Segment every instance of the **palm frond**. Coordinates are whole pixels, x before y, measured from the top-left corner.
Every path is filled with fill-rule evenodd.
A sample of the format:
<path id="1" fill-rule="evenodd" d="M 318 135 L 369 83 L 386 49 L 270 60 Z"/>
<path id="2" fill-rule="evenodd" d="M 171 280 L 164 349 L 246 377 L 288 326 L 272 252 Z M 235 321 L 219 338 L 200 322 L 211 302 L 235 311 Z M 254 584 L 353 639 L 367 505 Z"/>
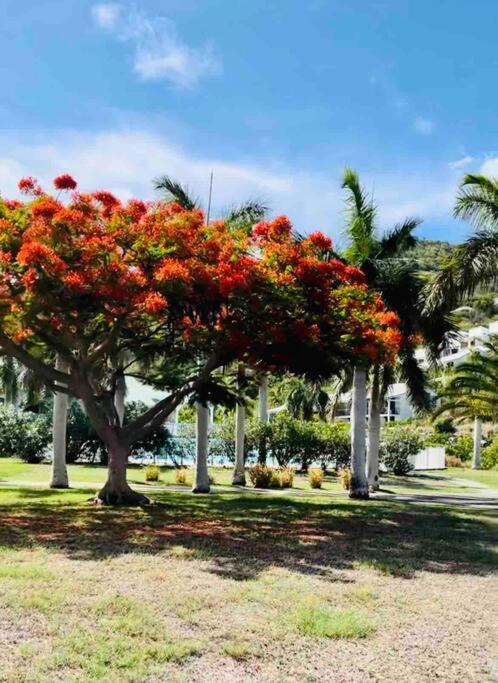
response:
<path id="1" fill-rule="evenodd" d="M 417 239 L 413 234 L 414 230 L 421 224 L 421 220 L 416 218 L 410 218 L 397 225 L 380 239 L 379 244 L 379 250 L 376 256 L 379 259 L 386 259 L 398 257 L 405 251 L 417 245 Z"/>
<path id="2" fill-rule="evenodd" d="M 162 193 L 163 197 L 168 201 L 175 201 L 186 210 L 192 210 L 199 207 L 199 199 L 191 196 L 187 187 L 177 181 L 166 175 L 154 179 L 154 188 Z"/>
<path id="3" fill-rule="evenodd" d="M 265 216 L 269 209 L 265 203 L 255 200 L 251 200 L 236 206 L 235 206 L 228 210 L 223 217 L 226 223 L 234 227 L 240 227 L 250 229 L 256 223 L 264 219 Z"/>

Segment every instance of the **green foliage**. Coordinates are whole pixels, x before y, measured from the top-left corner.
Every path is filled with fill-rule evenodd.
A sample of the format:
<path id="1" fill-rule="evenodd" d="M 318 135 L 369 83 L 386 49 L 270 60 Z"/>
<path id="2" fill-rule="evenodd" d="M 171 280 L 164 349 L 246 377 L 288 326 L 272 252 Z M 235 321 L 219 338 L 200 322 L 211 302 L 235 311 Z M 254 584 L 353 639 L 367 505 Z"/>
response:
<path id="1" fill-rule="evenodd" d="M 98 458 L 103 465 L 107 462 L 107 454 L 103 443 L 94 430 L 86 414 L 77 401 L 72 401 L 69 411 L 67 429 L 67 462 L 71 463 L 80 460 L 93 462 Z M 149 454 L 156 456 L 164 452 L 170 442 L 170 435 L 165 426 L 161 426 L 145 438 L 134 443 L 132 448 L 131 455 L 138 456 Z M 139 401 L 126 403 L 124 421 L 125 424 L 135 419 L 146 410 L 146 405 Z"/>
<path id="2" fill-rule="evenodd" d="M 396 475 L 404 475 L 411 471 L 413 467 L 409 460 L 410 456 L 414 456 L 424 447 L 424 443 L 416 428 L 406 425 L 399 426 L 393 425 L 385 429 L 382 442 L 380 448 L 380 457 L 388 471 L 392 472 Z"/>
<path id="3" fill-rule="evenodd" d="M 18 410 L 10 406 L 0 406 L 0 457 L 18 456 L 27 463 L 40 463 L 44 458 L 44 452 L 50 442 L 51 436 L 50 424 L 45 416 Z"/>
<path id="4" fill-rule="evenodd" d="M 447 434 L 452 435 L 456 433 L 456 429 L 451 418 L 447 418 L 436 421 L 433 426 L 435 434 L 442 434 L 446 435 Z"/>
<path id="5" fill-rule="evenodd" d="M 498 438 L 495 438 L 490 445 L 483 449 L 481 456 L 481 467 L 487 470 L 491 469 L 498 470 Z"/>
<path id="6" fill-rule="evenodd" d="M 458 458 L 464 462 L 471 460 L 473 449 L 473 438 L 469 435 L 460 435 L 446 444 L 446 454 Z"/>

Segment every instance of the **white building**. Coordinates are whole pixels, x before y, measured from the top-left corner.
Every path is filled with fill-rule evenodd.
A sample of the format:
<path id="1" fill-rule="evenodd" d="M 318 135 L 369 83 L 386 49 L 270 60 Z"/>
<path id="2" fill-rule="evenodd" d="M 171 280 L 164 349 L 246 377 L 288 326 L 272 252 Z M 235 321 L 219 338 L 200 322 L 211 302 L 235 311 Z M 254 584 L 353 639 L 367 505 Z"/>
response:
<path id="1" fill-rule="evenodd" d="M 466 331 L 460 331 L 457 337 L 451 341 L 441 354 L 439 361 L 443 368 L 456 367 L 467 360 L 472 352 L 480 351 L 484 352 L 484 342 L 494 335 L 498 335 L 498 321 L 494 321 L 487 326 L 475 326 Z M 382 416 L 385 422 L 408 419 L 417 416 L 408 398 L 406 383 L 394 383 L 388 390 Z M 346 393 L 339 401 L 335 415 L 337 419 L 346 421 L 350 420 L 351 398 Z M 415 356 L 423 369 L 427 369 L 429 365 L 427 354 L 424 348 L 416 349 Z"/>

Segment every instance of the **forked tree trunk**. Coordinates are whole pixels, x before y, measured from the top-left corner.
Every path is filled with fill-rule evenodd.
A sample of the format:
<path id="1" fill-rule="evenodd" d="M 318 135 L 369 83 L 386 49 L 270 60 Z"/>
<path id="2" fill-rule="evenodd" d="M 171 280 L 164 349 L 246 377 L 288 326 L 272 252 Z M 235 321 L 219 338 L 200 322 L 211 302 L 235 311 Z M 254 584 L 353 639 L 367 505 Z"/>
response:
<path id="1" fill-rule="evenodd" d="M 351 498 L 368 499 L 369 495 L 367 478 L 366 477 L 366 408 L 366 368 L 356 365 L 354 369 L 353 380 L 351 417 L 351 469 L 352 477 L 351 486 L 349 494 Z"/>
<path id="2" fill-rule="evenodd" d="M 209 418 L 209 411 L 207 406 L 197 403 L 196 406 L 196 456 L 194 481 L 192 489 L 193 493 L 210 493 L 210 488 L 207 459 L 208 459 L 208 440 Z"/>
<path id="3" fill-rule="evenodd" d="M 472 469 L 480 469 L 481 465 L 481 452 L 482 430 L 482 420 L 477 416 L 474 420 L 473 443 Z"/>
<path id="4" fill-rule="evenodd" d="M 261 424 L 264 425 L 268 423 L 268 377 L 264 375 L 259 386 L 258 398 L 259 418 Z M 267 443 L 265 435 L 262 433 L 259 444 L 258 462 L 262 464 L 266 464 L 267 456 Z"/>
<path id="5" fill-rule="evenodd" d="M 379 487 L 379 451 L 381 424 L 381 408 L 380 383 L 380 369 L 377 365 L 373 367 L 372 378 L 372 383 L 369 409 L 368 430 L 367 457 L 367 480 L 370 491 L 376 491 Z"/>
<path id="6" fill-rule="evenodd" d="M 104 486 L 97 494 L 94 501 L 99 504 L 119 506 L 138 506 L 147 504 L 150 502 L 148 498 L 142 494 L 132 490 L 128 484 L 126 475 L 129 452 L 129 447 L 119 441 L 120 440 L 114 435 L 109 438 L 107 445 L 108 459 L 108 473 L 107 480 Z"/>
<path id="7" fill-rule="evenodd" d="M 68 488 L 69 484 L 66 461 L 66 441 L 69 395 L 59 392 L 55 392 L 53 402 L 53 451 L 50 488 Z M 68 363 L 57 353 L 55 366 L 56 370 L 63 372 L 68 372 Z"/>

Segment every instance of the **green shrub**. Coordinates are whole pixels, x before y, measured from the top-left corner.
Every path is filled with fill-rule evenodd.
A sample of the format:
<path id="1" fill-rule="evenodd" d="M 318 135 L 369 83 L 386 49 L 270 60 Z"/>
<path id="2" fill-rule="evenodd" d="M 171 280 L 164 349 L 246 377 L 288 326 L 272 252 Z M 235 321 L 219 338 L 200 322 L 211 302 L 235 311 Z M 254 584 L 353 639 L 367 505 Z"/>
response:
<path id="1" fill-rule="evenodd" d="M 416 428 L 408 425 L 395 425 L 385 429 L 380 449 L 380 457 L 387 470 L 399 476 L 409 473 L 413 468 L 409 458 L 415 455 L 424 447 L 424 443 Z"/>
<path id="2" fill-rule="evenodd" d="M 318 422 L 313 424 L 313 428 L 320 438 L 320 452 L 317 459 L 324 470 L 331 467 L 337 470 L 349 466 L 351 452 L 350 443 L 350 427 L 348 423 L 338 422 L 332 423 Z"/>
<path id="3" fill-rule="evenodd" d="M 460 458 L 464 462 L 468 461 L 472 458 L 473 446 L 473 438 L 469 435 L 461 435 L 449 441 L 446 445 L 446 454 Z"/>
<path id="4" fill-rule="evenodd" d="M 318 468 L 310 468 L 308 472 L 308 481 L 311 488 L 316 489 L 321 489 L 324 477 L 323 470 Z"/>
<path id="5" fill-rule="evenodd" d="M 160 469 L 158 466 L 154 465 L 148 465 L 145 469 L 145 481 L 158 481 L 160 476 Z"/>
<path id="6" fill-rule="evenodd" d="M 444 418 L 434 423 L 433 427 L 435 434 L 446 434 L 453 435 L 456 433 L 456 429 L 451 418 Z"/>
<path id="7" fill-rule="evenodd" d="M 44 459 L 46 450 L 51 440 L 51 426 L 46 416 L 18 410 L 10 406 L 0 406 L 0 456 L 8 457 L 16 456 L 29 463 L 39 463 Z"/>
<path id="8" fill-rule="evenodd" d="M 495 438 L 490 445 L 483 449 L 481 456 L 481 465 L 483 469 L 498 469 L 498 438 Z"/>

